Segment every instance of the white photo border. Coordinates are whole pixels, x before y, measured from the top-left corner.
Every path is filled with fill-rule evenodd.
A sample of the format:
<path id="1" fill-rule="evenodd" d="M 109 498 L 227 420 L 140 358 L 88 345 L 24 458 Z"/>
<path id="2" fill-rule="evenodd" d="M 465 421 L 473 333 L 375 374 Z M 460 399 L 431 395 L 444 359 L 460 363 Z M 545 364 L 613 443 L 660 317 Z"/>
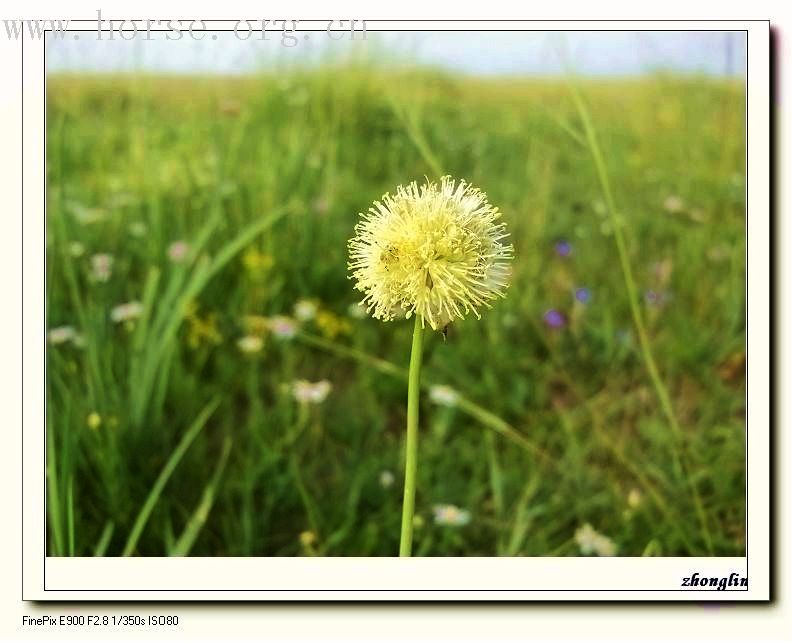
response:
<path id="1" fill-rule="evenodd" d="M 366 31 L 737 31 L 746 32 L 746 356 L 746 557 L 585 558 L 579 557 L 371 558 L 233 557 L 209 558 L 63 558 L 46 556 L 45 409 L 45 156 L 46 40 L 22 39 L 22 224 L 23 316 L 22 525 L 23 601 L 153 601 L 499 601 L 768 601 L 771 596 L 771 561 L 770 448 L 772 424 L 771 336 L 770 47 L 769 21 L 612 21 L 366 20 Z M 748 576 L 748 588 L 682 588 L 682 579 L 696 572 L 701 576 Z M 207 31 L 230 31 L 236 20 L 205 20 Z M 299 31 L 326 31 L 328 21 L 300 20 Z M 68 31 L 95 30 L 96 20 L 70 20 Z"/>

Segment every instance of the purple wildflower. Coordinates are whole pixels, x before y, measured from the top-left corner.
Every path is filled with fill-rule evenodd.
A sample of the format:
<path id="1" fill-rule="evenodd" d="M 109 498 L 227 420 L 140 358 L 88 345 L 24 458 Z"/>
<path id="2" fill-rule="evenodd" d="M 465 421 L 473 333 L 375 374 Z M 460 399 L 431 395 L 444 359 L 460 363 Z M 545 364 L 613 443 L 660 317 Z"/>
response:
<path id="1" fill-rule="evenodd" d="M 544 321 L 547 326 L 552 329 L 560 329 L 564 327 L 567 321 L 565 315 L 561 312 L 555 309 L 549 309 L 543 316 Z"/>
<path id="2" fill-rule="evenodd" d="M 571 255 L 572 251 L 572 246 L 567 240 L 561 240 L 555 243 L 555 250 L 558 256 L 565 258 Z"/>
<path id="3" fill-rule="evenodd" d="M 592 295 L 590 289 L 586 287 L 580 287 L 575 289 L 574 294 L 575 300 L 581 303 L 586 304 L 590 302 Z"/>
<path id="4" fill-rule="evenodd" d="M 645 300 L 648 305 L 659 305 L 663 302 L 664 298 L 663 293 L 651 289 L 646 291 L 644 296 Z"/>

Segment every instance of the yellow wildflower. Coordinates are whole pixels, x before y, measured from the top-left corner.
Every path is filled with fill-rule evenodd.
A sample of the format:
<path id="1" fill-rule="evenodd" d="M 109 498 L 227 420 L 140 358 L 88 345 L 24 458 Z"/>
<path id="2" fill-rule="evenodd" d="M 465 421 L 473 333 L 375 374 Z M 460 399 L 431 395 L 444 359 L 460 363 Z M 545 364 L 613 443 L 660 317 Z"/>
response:
<path id="1" fill-rule="evenodd" d="M 87 416 L 86 423 L 89 428 L 93 430 L 97 429 L 101 426 L 102 420 L 101 416 L 97 412 L 93 411 Z"/>
<path id="2" fill-rule="evenodd" d="M 440 329 L 456 318 L 462 319 L 470 312 L 480 318 L 478 307 L 489 307 L 492 300 L 502 296 L 508 284 L 513 247 L 502 243 L 508 236 L 499 210 L 489 204 L 484 193 L 463 181 L 444 176 L 439 185 L 431 181 L 419 187 L 416 182 L 397 188 L 395 195 L 386 194 L 365 213 L 355 228 L 355 237 L 349 241 L 350 269 L 369 312 L 375 318 L 387 321 L 395 318 L 398 310 L 404 310 L 408 319 L 413 313 L 420 315 L 422 324 L 427 323 L 434 329 Z"/>

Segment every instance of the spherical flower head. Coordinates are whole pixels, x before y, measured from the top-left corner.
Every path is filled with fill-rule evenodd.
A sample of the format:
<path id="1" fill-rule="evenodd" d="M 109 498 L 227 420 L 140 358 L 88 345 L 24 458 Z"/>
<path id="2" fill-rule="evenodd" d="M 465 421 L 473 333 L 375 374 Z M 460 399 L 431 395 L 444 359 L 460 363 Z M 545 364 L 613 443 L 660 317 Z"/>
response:
<path id="1" fill-rule="evenodd" d="M 584 287 L 577 287 L 574 292 L 574 297 L 577 302 L 584 304 L 588 304 L 590 301 L 592 296 L 590 288 Z"/>
<path id="2" fill-rule="evenodd" d="M 117 306 L 112 309 L 110 315 L 112 321 L 117 323 L 133 321 L 140 317 L 143 311 L 143 305 L 138 301 L 131 301 Z"/>
<path id="3" fill-rule="evenodd" d="M 237 346 L 243 353 L 252 354 L 260 352 L 263 347 L 263 340 L 260 336 L 254 335 L 246 335 L 237 340 Z"/>
<path id="4" fill-rule="evenodd" d="M 332 385 L 329 381 L 324 380 L 314 383 L 304 380 L 296 380 L 292 386 L 292 392 L 295 399 L 302 404 L 322 404 L 332 389 Z"/>
<path id="5" fill-rule="evenodd" d="M 386 194 L 361 216 L 362 220 L 355 227 L 355 237 L 349 241 L 349 267 L 356 282 L 355 288 L 364 294 L 363 303 L 372 317 L 387 321 L 392 320 L 404 312 L 407 318 L 418 313 L 423 327 L 427 323 L 436 331 L 455 319 L 464 319 L 470 312 L 480 319 L 480 307 L 490 307 L 493 300 L 503 296 L 508 284 L 513 247 L 503 243 L 508 236 L 499 210 L 488 203 L 486 194 L 462 181 L 446 176 L 438 183 L 428 182 L 420 186 L 414 182 L 405 187 L 399 186 L 394 195 Z"/>
<path id="6" fill-rule="evenodd" d="M 91 262 L 92 272 L 91 276 L 94 281 L 99 282 L 107 282 L 110 278 L 112 274 L 112 270 L 114 259 L 112 255 L 104 253 L 91 256 Z"/>
<path id="7" fill-rule="evenodd" d="M 557 309 L 549 309 L 544 313 L 543 318 L 545 325 L 551 329 L 561 329 L 566 326 L 567 320 L 565 315 Z"/>
<path id="8" fill-rule="evenodd" d="M 560 240 L 555 243 L 555 250 L 558 256 L 565 258 L 569 257 L 572 253 L 572 246 L 568 241 L 564 240 Z"/>
<path id="9" fill-rule="evenodd" d="M 456 406 L 459 396 L 457 392 L 451 387 L 444 385 L 433 385 L 429 391 L 429 396 L 431 401 L 441 406 L 452 407 Z"/>
<path id="10" fill-rule="evenodd" d="M 169 259 L 175 263 L 183 262 L 188 256 L 190 248 L 189 244 L 184 241 L 180 240 L 170 244 L 167 251 Z"/>
<path id="11" fill-rule="evenodd" d="M 603 557 L 616 556 L 617 547 L 611 539 L 597 531 L 587 522 L 585 525 L 577 529 L 575 533 L 575 541 L 577 542 L 582 554 L 587 555 L 593 554 Z"/>
<path id="12" fill-rule="evenodd" d="M 48 340 L 51 345 L 60 345 L 75 340 L 78 336 L 78 334 L 74 327 L 70 326 L 61 326 L 49 330 L 48 335 Z"/>
<path id="13" fill-rule="evenodd" d="M 314 319 L 318 310 L 318 305 L 315 300 L 301 299 L 294 304 L 294 316 L 301 322 L 307 322 Z"/>
<path id="14" fill-rule="evenodd" d="M 275 337 L 281 340 L 289 340 L 296 335 L 298 328 L 296 321 L 287 316 L 277 315 L 268 319 L 268 327 Z"/>
<path id="15" fill-rule="evenodd" d="M 381 486 L 385 489 L 389 488 L 393 485 L 395 481 L 395 477 L 393 473 L 389 470 L 382 470 L 379 476 L 379 482 Z"/>
<path id="16" fill-rule="evenodd" d="M 433 507 L 434 518 L 435 524 L 456 527 L 460 527 L 468 524 L 471 520 L 471 516 L 469 511 L 450 504 L 438 504 Z"/>

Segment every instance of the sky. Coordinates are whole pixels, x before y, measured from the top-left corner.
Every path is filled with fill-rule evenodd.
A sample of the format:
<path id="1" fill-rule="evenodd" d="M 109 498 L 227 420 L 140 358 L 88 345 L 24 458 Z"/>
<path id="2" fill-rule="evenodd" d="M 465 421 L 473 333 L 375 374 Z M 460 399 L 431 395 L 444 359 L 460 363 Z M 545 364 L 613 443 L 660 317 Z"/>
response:
<path id="1" fill-rule="evenodd" d="M 746 38 L 743 32 L 654 32 L 650 31 L 584 32 L 366 32 L 366 41 L 352 41 L 348 32 L 338 32 L 342 39 L 334 42 L 325 32 L 297 32 L 284 38 L 280 32 L 268 33 L 266 42 L 256 32 L 243 41 L 248 29 L 241 27 L 237 38 L 234 33 L 205 34 L 202 41 L 193 40 L 185 30 L 181 40 L 167 40 L 165 32 L 152 32 L 149 42 L 142 35 L 126 42 L 116 33 L 114 41 L 98 41 L 96 32 L 82 32 L 78 41 L 71 34 L 62 40 L 51 36 L 47 46 L 47 66 L 50 71 L 148 71 L 173 73 L 240 74 L 262 69 L 277 69 L 351 58 L 367 58 L 424 64 L 475 75 L 557 75 L 571 69 L 585 76 L 614 76 L 637 75 L 659 71 L 717 75 L 745 75 Z"/>

